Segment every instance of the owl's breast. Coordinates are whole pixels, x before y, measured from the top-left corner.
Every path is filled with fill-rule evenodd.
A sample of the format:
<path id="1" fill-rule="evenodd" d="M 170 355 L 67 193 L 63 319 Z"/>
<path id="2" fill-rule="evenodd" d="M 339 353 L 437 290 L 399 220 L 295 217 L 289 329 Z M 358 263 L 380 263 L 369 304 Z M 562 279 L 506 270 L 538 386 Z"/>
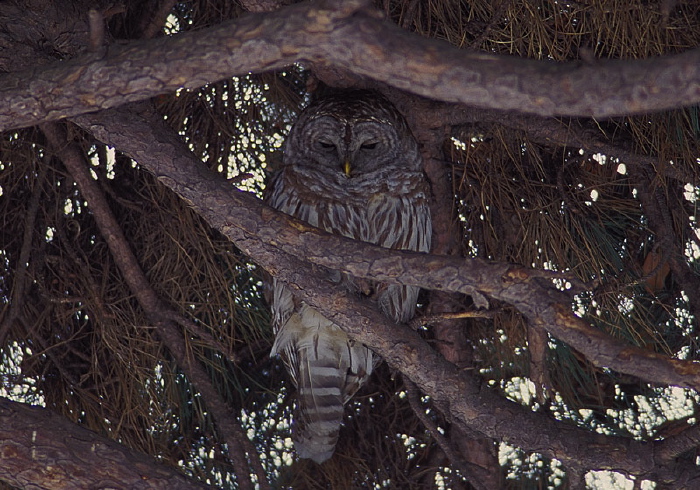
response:
<path id="1" fill-rule="evenodd" d="M 266 200 L 271 206 L 308 223 L 313 226 L 323 229 L 328 232 L 366 241 L 368 235 L 367 210 L 367 197 L 337 182 L 291 171 L 284 171 L 272 178 Z"/>
<path id="2" fill-rule="evenodd" d="M 296 167 L 287 167 L 272 179 L 267 201 L 272 206 L 305 222 L 329 232 L 388 247 L 420 250 L 424 248 L 417 243 L 415 234 L 405 231 L 416 227 L 418 220 L 427 213 L 427 186 L 421 172 L 397 172 L 390 169 L 380 172 L 370 173 L 348 178 L 330 178 L 322 173 Z"/>

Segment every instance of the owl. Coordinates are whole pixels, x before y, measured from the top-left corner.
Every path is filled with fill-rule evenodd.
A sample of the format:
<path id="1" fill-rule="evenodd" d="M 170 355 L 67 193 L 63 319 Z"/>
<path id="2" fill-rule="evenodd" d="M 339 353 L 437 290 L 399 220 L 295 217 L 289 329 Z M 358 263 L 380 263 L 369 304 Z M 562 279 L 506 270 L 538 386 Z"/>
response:
<path id="1" fill-rule="evenodd" d="M 273 207 L 328 232 L 394 249 L 429 252 L 431 240 L 431 221 L 428 203 L 428 186 L 424 176 L 418 146 L 403 117 L 387 99 L 374 91 L 354 90 L 332 93 L 313 102 L 300 114 L 285 143 L 281 168 L 270 180 L 266 193 L 266 202 Z M 350 339 L 346 333 L 312 307 L 297 298 L 285 284 L 273 279 L 270 290 L 273 328 L 276 335 L 271 355 L 280 354 L 297 388 L 297 401 L 292 431 L 297 455 L 320 463 L 330 458 L 334 452 L 343 418 L 344 405 L 369 377 L 378 362 L 377 356 L 365 346 Z M 347 288 L 347 294 L 364 295 L 372 299 L 388 318 L 396 322 L 406 322 L 414 316 L 419 287 L 376 283 L 336 274 L 336 278 Z"/>

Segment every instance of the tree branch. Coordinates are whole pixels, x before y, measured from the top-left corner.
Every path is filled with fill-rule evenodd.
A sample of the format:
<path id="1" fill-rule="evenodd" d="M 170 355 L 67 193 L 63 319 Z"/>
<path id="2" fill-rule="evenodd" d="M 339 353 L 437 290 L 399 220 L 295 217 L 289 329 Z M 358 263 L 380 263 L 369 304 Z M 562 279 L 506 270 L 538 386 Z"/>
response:
<path id="1" fill-rule="evenodd" d="M 208 409 L 212 412 L 222 436 L 228 447 L 228 453 L 234 466 L 237 482 L 242 489 L 252 489 L 253 485 L 250 479 L 251 470 L 257 474 L 261 488 L 268 488 L 267 478 L 260 462 L 257 451 L 248 438 L 235 416 L 215 388 L 203 367 L 188 355 L 184 340 L 175 323 L 169 319 L 173 315 L 160 299 L 143 272 L 96 181 L 90 176 L 88 164 L 81 150 L 76 143 L 69 141 L 66 131 L 57 123 L 47 123 L 41 126 L 52 151 L 60 158 L 74 179 L 90 208 L 92 214 L 126 282 L 139 303 L 155 326 L 159 335 L 185 374 L 203 396 Z M 246 456 L 246 452 L 251 463 L 250 468 Z"/>
<path id="2" fill-rule="evenodd" d="M 617 340 L 575 316 L 571 308 L 572 292 L 561 292 L 553 286 L 552 279 L 566 277 L 552 272 L 501 263 L 491 263 L 478 259 L 468 259 L 390 250 L 326 233 L 266 206 L 251 194 L 237 191 L 193 157 L 185 145 L 156 118 L 144 119 L 121 109 L 77 118 L 78 123 L 102 141 L 120 149 L 150 170 L 167 186 L 176 192 L 215 228 L 221 231 L 246 253 L 260 263 L 267 263 L 273 276 L 279 273 L 271 253 L 260 248 L 260 243 L 271 244 L 292 255 L 302 257 L 315 264 L 340 270 L 354 276 L 404 284 L 413 284 L 428 289 L 484 295 L 513 305 L 535 325 L 545 329 L 583 354 L 595 365 L 609 368 L 658 384 L 700 389 L 700 364 L 674 359 L 638 348 Z"/>
<path id="3" fill-rule="evenodd" d="M 0 398 L 0 453 L 2 457 L 0 468 L 0 480 L 20 488 L 74 488 L 78 479 L 82 488 L 166 488 L 177 489 L 210 488 L 186 477 L 174 469 L 157 463 L 148 456 L 138 453 L 69 421 L 45 408 L 34 407 Z"/>
<path id="4" fill-rule="evenodd" d="M 349 296 L 341 286 L 318 280 L 311 265 L 285 253 L 279 253 L 275 246 L 258 242 L 253 236 L 238 242 L 245 250 L 249 244 L 255 246 L 263 257 L 262 265 L 268 269 L 273 264 L 278 267 L 277 277 L 288 285 L 299 297 L 348 332 L 354 338 L 372 348 L 393 368 L 399 371 L 418 386 L 449 418 L 464 433 L 479 432 L 490 438 L 502 440 L 531 452 L 538 452 L 550 458 L 556 458 L 575 470 L 584 469 L 613 470 L 662 482 L 673 488 L 687 488 L 676 484 L 681 473 L 686 478 L 700 478 L 700 471 L 690 462 L 681 461 L 676 463 L 656 458 L 654 443 L 645 443 L 626 438 L 601 435 L 529 410 L 504 398 L 498 393 L 482 384 L 477 378 L 446 360 L 414 331 L 391 322 L 369 301 Z"/>
<path id="5" fill-rule="evenodd" d="M 571 337 L 592 345 L 591 355 L 599 360 L 598 351 L 608 352 L 617 348 L 621 356 L 614 364 L 634 370 L 637 363 L 660 370 L 662 378 L 672 378 L 683 384 L 697 383 L 697 374 L 686 376 L 696 365 L 648 354 L 614 341 L 601 332 L 590 333 L 591 327 L 573 316 L 568 306 L 569 296 L 554 289 L 549 279 L 535 271 L 503 264 L 488 264 L 482 261 L 404 253 L 383 249 L 327 234 L 269 208 L 249 194 L 237 191 L 195 159 L 177 136 L 155 119 L 138 118 L 122 109 L 78 118 L 78 122 L 101 139 L 127 153 L 156 174 L 163 183 L 178 193 L 214 227 L 226 234 L 243 251 L 290 286 L 306 301 L 384 357 L 390 365 L 405 374 L 440 406 L 447 407 L 452 420 L 466 430 L 475 429 L 492 438 L 503 438 L 516 445 L 560 459 L 571 465 L 584 464 L 592 468 L 622 469 L 633 474 L 648 474 L 651 467 L 661 475 L 663 468 L 654 465 L 650 446 L 622 438 L 606 438 L 525 410 L 488 389 L 481 389 L 477 381 L 440 356 L 413 331 L 391 324 L 377 311 L 327 284 L 320 288 L 310 266 L 277 248 L 308 258 L 312 262 L 343 270 L 357 276 L 422 285 L 439 289 L 467 292 L 475 287 L 489 295 L 495 295 L 517 306 L 534 321 L 547 328 L 549 319 Z M 637 374 L 656 378 L 654 370 Z M 536 304 L 547 298 L 547 307 L 540 308 Z M 592 445 L 600 448 L 600 452 L 587 450 Z M 577 447 L 563 441 L 576 441 Z"/>
<path id="6" fill-rule="evenodd" d="M 365 1 L 356 0 L 344 2 L 302 3 L 269 13 L 251 14 L 209 29 L 120 46 L 112 45 L 105 57 L 93 53 L 69 61 L 0 76 L 0 132 L 116 106 L 184 88 L 193 89 L 231 76 L 282 68 L 296 62 L 328 64 L 423 96 L 485 108 L 521 111 L 543 115 L 572 115 L 602 117 L 662 110 L 700 103 L 700 48 L 676 55 L 644 60 L 552 63 L 461 50 L 445 42 L 422 38 L 378 17 L 379 12 L 364 8 Z"/>

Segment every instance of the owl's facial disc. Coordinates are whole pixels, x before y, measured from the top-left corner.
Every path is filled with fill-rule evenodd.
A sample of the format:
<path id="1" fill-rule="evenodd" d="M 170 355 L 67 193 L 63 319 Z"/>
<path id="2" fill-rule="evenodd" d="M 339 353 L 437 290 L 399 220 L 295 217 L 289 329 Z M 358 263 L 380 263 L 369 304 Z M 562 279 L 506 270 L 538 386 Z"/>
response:
<path id="1" fill-rule="evenodd" d="M 369 138 L 357 141 L 350 141 L 342 161 L 343 171 L 347 178 L 352 176 L 353 170 L 368 170 L 365 168 L 365 162 L 370 161 L 375 158 L 381 149 L 381 140 L 375 137 L 369 137 Z"/>
<path id="2" fill-rule="evenodd" d="M 370 173 L 382 169 L 395 160 L 392 145 L 396 143 L 397 138 L 395 129 L 392 125 L 373 120 L 359 119 L 341 120 L 325 115 L 308 122 L 306 128 L 309 144 L 307 151 L 315 163 L 324 166 L 326 172 L 333 172 L 337 177 L 349 178 Z"/>

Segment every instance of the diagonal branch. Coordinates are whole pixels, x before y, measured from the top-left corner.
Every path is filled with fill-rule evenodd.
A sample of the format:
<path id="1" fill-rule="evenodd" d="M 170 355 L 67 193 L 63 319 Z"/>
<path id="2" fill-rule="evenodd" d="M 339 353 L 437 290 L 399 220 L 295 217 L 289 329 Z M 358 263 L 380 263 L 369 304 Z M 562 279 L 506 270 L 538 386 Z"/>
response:
<path id="1" fill-rule="evenodd" d="M 262 244 L 270 244 L 291 255 L 302 257 L 315 264 L 340 270 L 358 277 L 370 277 L 381 281 L 416 285 L 429 289 L 484 295 L 513 305 L 535 325 L 545 329 L 583 354 L 596 365 L 636 376 L 653 383 L 700 389 L 700 364 L 674 359 L 638 348 L 617 340 L 575 316 L 571 308 L 571 292 L 562 292 L 553 287 L 552 279 L 558 276 L 549 271 L 541 271 L 503 263 L 490 263 L 483 260 L 395 251 L 329 234 L 267 207 L 251 194 L 237 191 L 198 161 L 177 136 L 155 117 L 144 119 L 122 109 L 81 117 L 75 120 L 102 141 L 118 148 L 154 173 L 167 186 L 176 192 L 215 228 L 220 230 L 243 251 L 274 274 L 279 274 L 274 251 L 262 248 Z"/>
<path id="2" fill-rule="evenodd" d="M 414 383 L 439 406 L 463 433 L 479 432 L 490 438 L 502 440 L 530 451 L 561 460 L 567 468 L 615 470 L 669 484 L 669 488 L 684 488 L 676 485 L 680 473 L 700 478 L 700 471 L 691 463 L 662 460 L 656 456 L 654 443 L 645 443 L 626 438 L 600 435 L 527 409 L 508 400 L 484 385 L 474 376 L 447 361 L 414 331 L 391 322 L 368 301 L 349 296 L 341 286 L 321 281 L 316 277 L 311 265 L 287 254 L 278 252 L 273 245 L 259 244 L 261 255 L 270 254 L 262 260 L 262 266 L 269 267 L 274 263 L 277 268 L 277 277 L 286 283 L 299 297 L 350 333 L 352 337 L 371 347 L 393 368 L 399 371 Z"/>
<path id="3" fill-rule="evenodd" d="M 141 306 L 154 324 L 159 335 L 185 374 L 203 396 L 208 408 L 212 413 L 227 445 L 240 488 L 254 488 L 250 478 L 251 469 L 256 473 L 261 487 L 267 489 L 267 480 L 256 450 L 226 403 L 217 392 L 203 367 L 188 355 L 182 335 L 174 322 L 170 318 L 172 314 L 151 286 L 141 268 L 96 181 L 91 177 L 88 164 L 81 150 L 77 144 L 68 140 L 68 135 L 64 128 L 57 123 L 46 123 L 42 128 L 51 149 L 63 162 L 72 176 L 89 205 L 93 216 L 126 282 Z M 250 468 L 246 457 L 246 453 L 251 463 Z"/>
<path id="4" fill-rule="evenodd" d="M 73 60 L 0 76 L 0 131 L 23 127 L 145 99 L 184 88 L 192 89 L 233 76 L 282 68 L 297 62 L 325 63 L 426 97 L 484 108 L 515 110 L 543 115 L 570 115 L 604 117 L 662 110 L 700 103 L 700 49 L 653 59 L 554 63 L 461 50 L 445 42 L 420 37 L 378 17 L 378 12 L 365 7 L 365 0 L 342 1 L 304 2 L 269 13 L 251 14 L 209 29 L 119 46 L 111 45 L 107 55 L 91 54 Z"/>
<path id="5" fill-rule="evenodd" d="M 212 225 L 234 240 L 238 247 L 294 288 L 302 298 L 382 355 L 391 365 L 405 374 L 441 406 L 447 407 L 453 420 L 466 430 L 475 429 L 490 437 L 505 439 L 524 448 L 564 460 L 567 464 L 601 468 L 625 465 L 624 471 L 635 474 L 646 474 L 651 470 L 664 472 L 654 465 L 650 446 L 624 439 L 608 439 L 603 444 L 616 454 L 629 454 L 627 458 L 612 457 L 608 451 L 592 452 L 582 448 L 601 444 L 597 435 L 522 409 L 490 390 L 480 388 L 477 381 L 440 356 L 412 331 L 389 323 L 379 312 L 325 284 L 320 288 L 309 264 L 280 251 L 278 247 L 308 259 L 364 277 L 370 277 L 370 267 L 360 259 L 366 256 L 382 274 L 371 276 L 390 281 L 398 280 L 446 290 L 465 291 L 472 287 L 507 300 L 544 327 L 550 328 L 545 319 L 550 319 L 565 331 L 570 329 L 592 345 L 591 355 L 597 359 L 597 352 L 619 347 L 622 357 L 616 364 L 634 370 L 637 363 L 662 371 L 661 377 L 672 377 L 682 383 L 696 382 L 697 377 L 687 375 L 695 365 L 639 352 L 614 341 L 602 333 L 590 334 L 588 325 L 574 317 L 568 307 L 569 296 L 554 289 L 549 280 L 533 271 L 504 264 L 489 264 L 479 261 L 396 252 L 328 235 L 266 207 L 252 196 L 235 190 L 194 158 L 175 134 L 154 118 L 143 119 L 122 109 L 79 118 L 78 122 L 108 143 L 129 154 L 156 174 L 163 183 L 177 192 Z M 528 304 L 534 298 L 538 301 L 546 297 L 549 306 L 543 310 Z M 565 441 L 575 441 L 582 446 L 573 446 Z M 638 372 L 649 377 L 652 372 Z"/>

